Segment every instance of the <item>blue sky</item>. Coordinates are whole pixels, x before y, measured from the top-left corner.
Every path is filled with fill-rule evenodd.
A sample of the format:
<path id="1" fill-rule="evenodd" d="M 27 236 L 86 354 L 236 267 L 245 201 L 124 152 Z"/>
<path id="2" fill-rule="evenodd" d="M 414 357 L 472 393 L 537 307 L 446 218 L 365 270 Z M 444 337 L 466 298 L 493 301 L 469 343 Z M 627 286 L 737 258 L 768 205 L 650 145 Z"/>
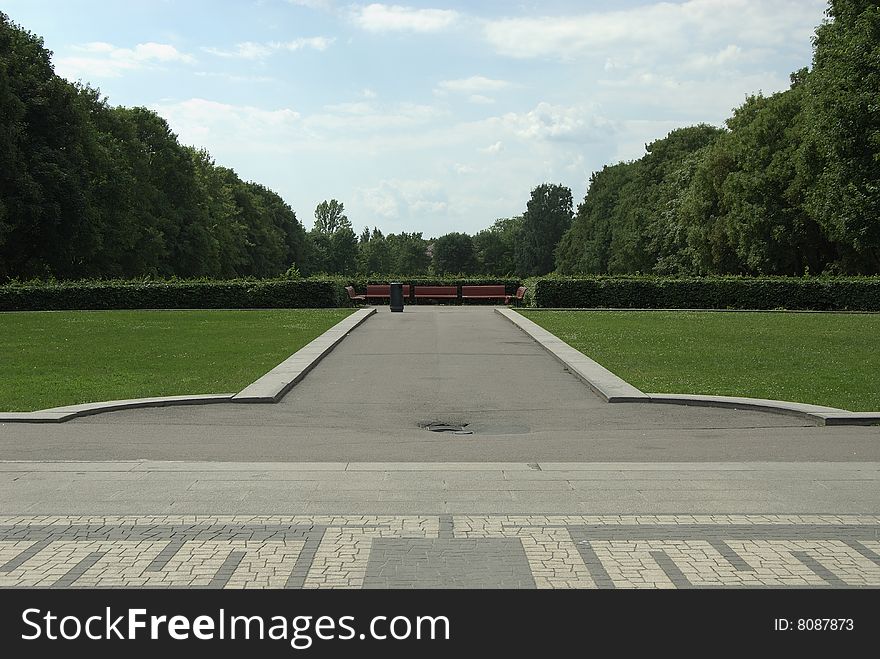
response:
<path id="1" fill-rule="evenodd" d="M 3 10 L 16 22 L 44 38 L 60 75 L 97 86 L 113 105 L 146 106 L 164 115 L 183 143 L 207 148 L 219 164 L 234 168 L 242 178 L 263 183 L 283 196 L 309 230 L 316 204 L 331 197 L 342 201 L 355 228 L 378 226 L 383 232 L 422 231 L 427 238 L 453 231 L 477 232 L 499 218 L 521 214 L 533 187 L 549 181 L 570 186 L 576 203 L 584 198 L 590 173 L 606 164 L 641 157 L 645 144 L 677 127 L 703 122 L 719 125 L 748 94 L 784 90 L 791 72 L 810 64 L 812 31 L 823 19 L 826 0 L 544 1 L 354 3 L 319 0 L 4 0 Z"/>

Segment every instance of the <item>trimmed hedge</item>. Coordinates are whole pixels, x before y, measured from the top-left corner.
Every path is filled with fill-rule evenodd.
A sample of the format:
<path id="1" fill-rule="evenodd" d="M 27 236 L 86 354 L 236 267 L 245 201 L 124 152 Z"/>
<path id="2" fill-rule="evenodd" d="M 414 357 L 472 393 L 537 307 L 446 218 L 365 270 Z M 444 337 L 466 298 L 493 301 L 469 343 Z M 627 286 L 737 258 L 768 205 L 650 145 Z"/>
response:
<path id="1" fill-rule="evenodd" d="M 348 306 L 346 293 L 335 281 L 274 279 L 270 280 L 173 280 L 161 281 L 101 280 L 97 281 L 12 283 L 0 286 L 0 311 L 131 309 L 187 309 L 309 308 L 327 308 Z"/>
<path id="2" fill-rule="evenodd" d="M 579 278 L 548 277 L 537 280 L 533 300 L 533 306 L 548 308 L 654 308 L 685 309 L 744 309 L 767 310 L 774 309 L 817 310 L 880 311 L 880 277 L 764 277 L 760 278 L 744 277 L 671 278 L 659 277 L 601 277 Z"/>

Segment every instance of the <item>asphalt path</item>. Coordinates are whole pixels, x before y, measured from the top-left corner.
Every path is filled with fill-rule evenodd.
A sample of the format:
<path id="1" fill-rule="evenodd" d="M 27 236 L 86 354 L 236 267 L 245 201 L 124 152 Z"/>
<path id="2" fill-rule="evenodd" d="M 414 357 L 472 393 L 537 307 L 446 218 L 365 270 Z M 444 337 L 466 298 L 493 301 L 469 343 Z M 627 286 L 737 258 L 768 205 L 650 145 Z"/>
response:
<path id="1" fill-rule="evenodd" d="M 277 404 L 221 404 L 118 411 L 77 419 L 61 424 L 0 424 L 0 460 L 116 461 L 121 460 L 251 462 L 709 462 L 742 461 L 819 462 L 880 461 L 880 427 L 816 427 L 800 418 L 764 412 L 638 403 L 606 404 L 530 338 L 489 308 L 417 306 L 395 315 L 384 308 L 351 333 Z M 424 428 L 433 422 L 460 426 L 472 434 L 436 433 Z"/>

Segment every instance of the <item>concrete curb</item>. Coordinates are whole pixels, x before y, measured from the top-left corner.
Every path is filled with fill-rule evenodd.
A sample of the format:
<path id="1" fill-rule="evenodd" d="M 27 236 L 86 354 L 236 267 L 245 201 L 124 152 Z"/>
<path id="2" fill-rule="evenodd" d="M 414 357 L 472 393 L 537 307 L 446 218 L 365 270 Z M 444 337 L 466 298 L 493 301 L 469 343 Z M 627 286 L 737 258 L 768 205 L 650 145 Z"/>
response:
<path id="1" fill-rule="evenodd" d="M 532 321 L 509 309 L 496 308 L 496 312 L 503 316 L 545 348 L 608 403 L 635 402 L 662 404 L 670 404 L 753 410 L 795 416 L 811 421 L 817 426 L 868 425 L 880 424 L 880 412 L 853 412 L 836 408 L 792 402 L 742 397 L 678 394 L 643 393 Z"/>
<path id="2" fill-rule="evenodd" d="M 191 405 L 229 402 L 235 394 L 223 394 L 187 395 L 130 399 L 81 404 L 52 408 L 31 412 L 8 412 L 0 413 L 0 423 L 10 422 L 39 423 L 64 422 L 71 419 L 105 412 L 129 409 L 183 405 Z"/>
<path id="3" fill-rule="evenodd" d="M 232 397 L 233 402 L 265 403 L 277 402 L 296 384 L 350 332 L 376 312 L 376 308 L 358 310 L 328 330 L 240 392 Z"/>
<path id="4" fill-rule="evenodd" d="M 582 353 L 573 348 L 559 338 L 523 316 L 507 308 L 496 308 L 495 311 L 506 318 L 520 329 L 539 343 L 606 402 L 650 402 L 649 396 L 628 383 Z"/>
<path id="5" fill-rule="evenodd" d="M 0 412 L 0 423 L 60 423 L 72 419 L 106 412 L 140 408 L 236 402 L 277 402 L 352 330 L 377 311 L 373 308 L 358 310 L 338 323 L 239 393 L 169 396 L 132 399 L 70 405 L 31 412 Z"/>

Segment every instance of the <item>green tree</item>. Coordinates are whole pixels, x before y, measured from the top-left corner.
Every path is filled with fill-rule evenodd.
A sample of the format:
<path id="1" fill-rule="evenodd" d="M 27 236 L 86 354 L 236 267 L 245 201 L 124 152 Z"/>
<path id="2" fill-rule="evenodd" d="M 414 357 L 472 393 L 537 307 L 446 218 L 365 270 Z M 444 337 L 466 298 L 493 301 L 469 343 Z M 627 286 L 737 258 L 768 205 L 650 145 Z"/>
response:
<path id="1" fill-rule="evenodd" d="M 374 274 L 389 274 L 392 270 L 392 254 L 390 244 L 375 226 L 371 234 L 368 228 L 362 233 L 358 248 L 358 272 L 365 275 Z"/>
<path id="2" fill-rule="evenodd" d="M 514 275 L 517 271 L 516 250 L 521 238 L 523 217 L 518 216 L 513 218 L 502 218 L 495 221 L 492 226 L 477 233 L 473 238 L 479 272 L 501 276 Z"/>
<path id="3" fill-rule="evenodd" d="M 517 268 L 520 274 L 529 275 L 544 275 L 554 270 L 554 252 L 561 238 L 570 227 L 572 220 L 572 199 L 571 190 L 565 186 L 554 184 L 543 184 L 533 189 L 522 222 L 521 239 L 518 243 Z"/>
<path id="4" fill-rule="evenodd" d="M 811 145 L 804 151 L 803 166 L 816 180 L 807 201 L 809 210 L 839 248 L 839 270 L 851 273 L 880 273 L 880 133 L 880 6 L 873 0 L 831 0 L 827 12 L 830 20 L 817 28 L 814 43 L 813 69 L 807 84 L 807 111 Z"/>
<path id="5" fill-rule="evenodd" d="M 401 275 L 423 275 L 427 273 L 431 263 L 431 258 L 428 253 L 428 243 L 422 236 L 422 232 L 412 233 L 403 232 L 399 234 L 389 234 L 386 239 L 390 254 L 390 262 L 389 271 Z"/>
<path id="6" fill-rule="evenodd" d="M 341 229 L 352 229 L 350 221 L 344 213 L 344 205 L 333 198 L 331 201 L 323 201 L 316 206 L 315 213 L 315 222 L 314 229 L 319 232 L 330 235 Z"/>
<path id="7" fill-rule="evenodd" d="M 555 254 L 557 269 L 561 274 L 599 274 L 608 272 L 612 235 L 612 229 L 621 191 L 635 175 L 635 165 L 631 163 L 620 163 L 615 165 L 607 166 L 591 175 L 586 196 L 578 207 L 576 216 L 570 228 L 562 237 L 557 247 Z"/>
<path id="8" fill-rule="evenodd" d="M 433 258 L 434 271 L 438 274 L 474 274 L 477 264 L 473 241 L 470 236 L 464 233 L 453 232 L 441 236 L 434 241 Z"/>
<path id="9" fill-rule="evenodd" d="M 677 209 L 682 186 L 687 183 L 693 168 L 694 156 L 723 133 L 721 129 L 702 124 L 673 131 L 666 137 L 646 145 L 646 154 L 639 160 L 605 167 L 591 177 L 586 197 L 578 207 L 577 214 L 570 229 L 561 239 L 555 253 L 558 272 L 563 274 L 598 273 L 627 274 L 641 272 L 683 273 L 687 271 L 687 259 L 681 259 L 685 233 L 678 224 Z"/>
<path id="10" fill-rule="evenodd" d="M 330 237 L 330 255 L 329 266 L 330 272 L 337 274 L 351 275 L 355 273 L 357 269 L 358 245 L 358 237 L 350 227 L 343 227 L 336 230 Z"/>

